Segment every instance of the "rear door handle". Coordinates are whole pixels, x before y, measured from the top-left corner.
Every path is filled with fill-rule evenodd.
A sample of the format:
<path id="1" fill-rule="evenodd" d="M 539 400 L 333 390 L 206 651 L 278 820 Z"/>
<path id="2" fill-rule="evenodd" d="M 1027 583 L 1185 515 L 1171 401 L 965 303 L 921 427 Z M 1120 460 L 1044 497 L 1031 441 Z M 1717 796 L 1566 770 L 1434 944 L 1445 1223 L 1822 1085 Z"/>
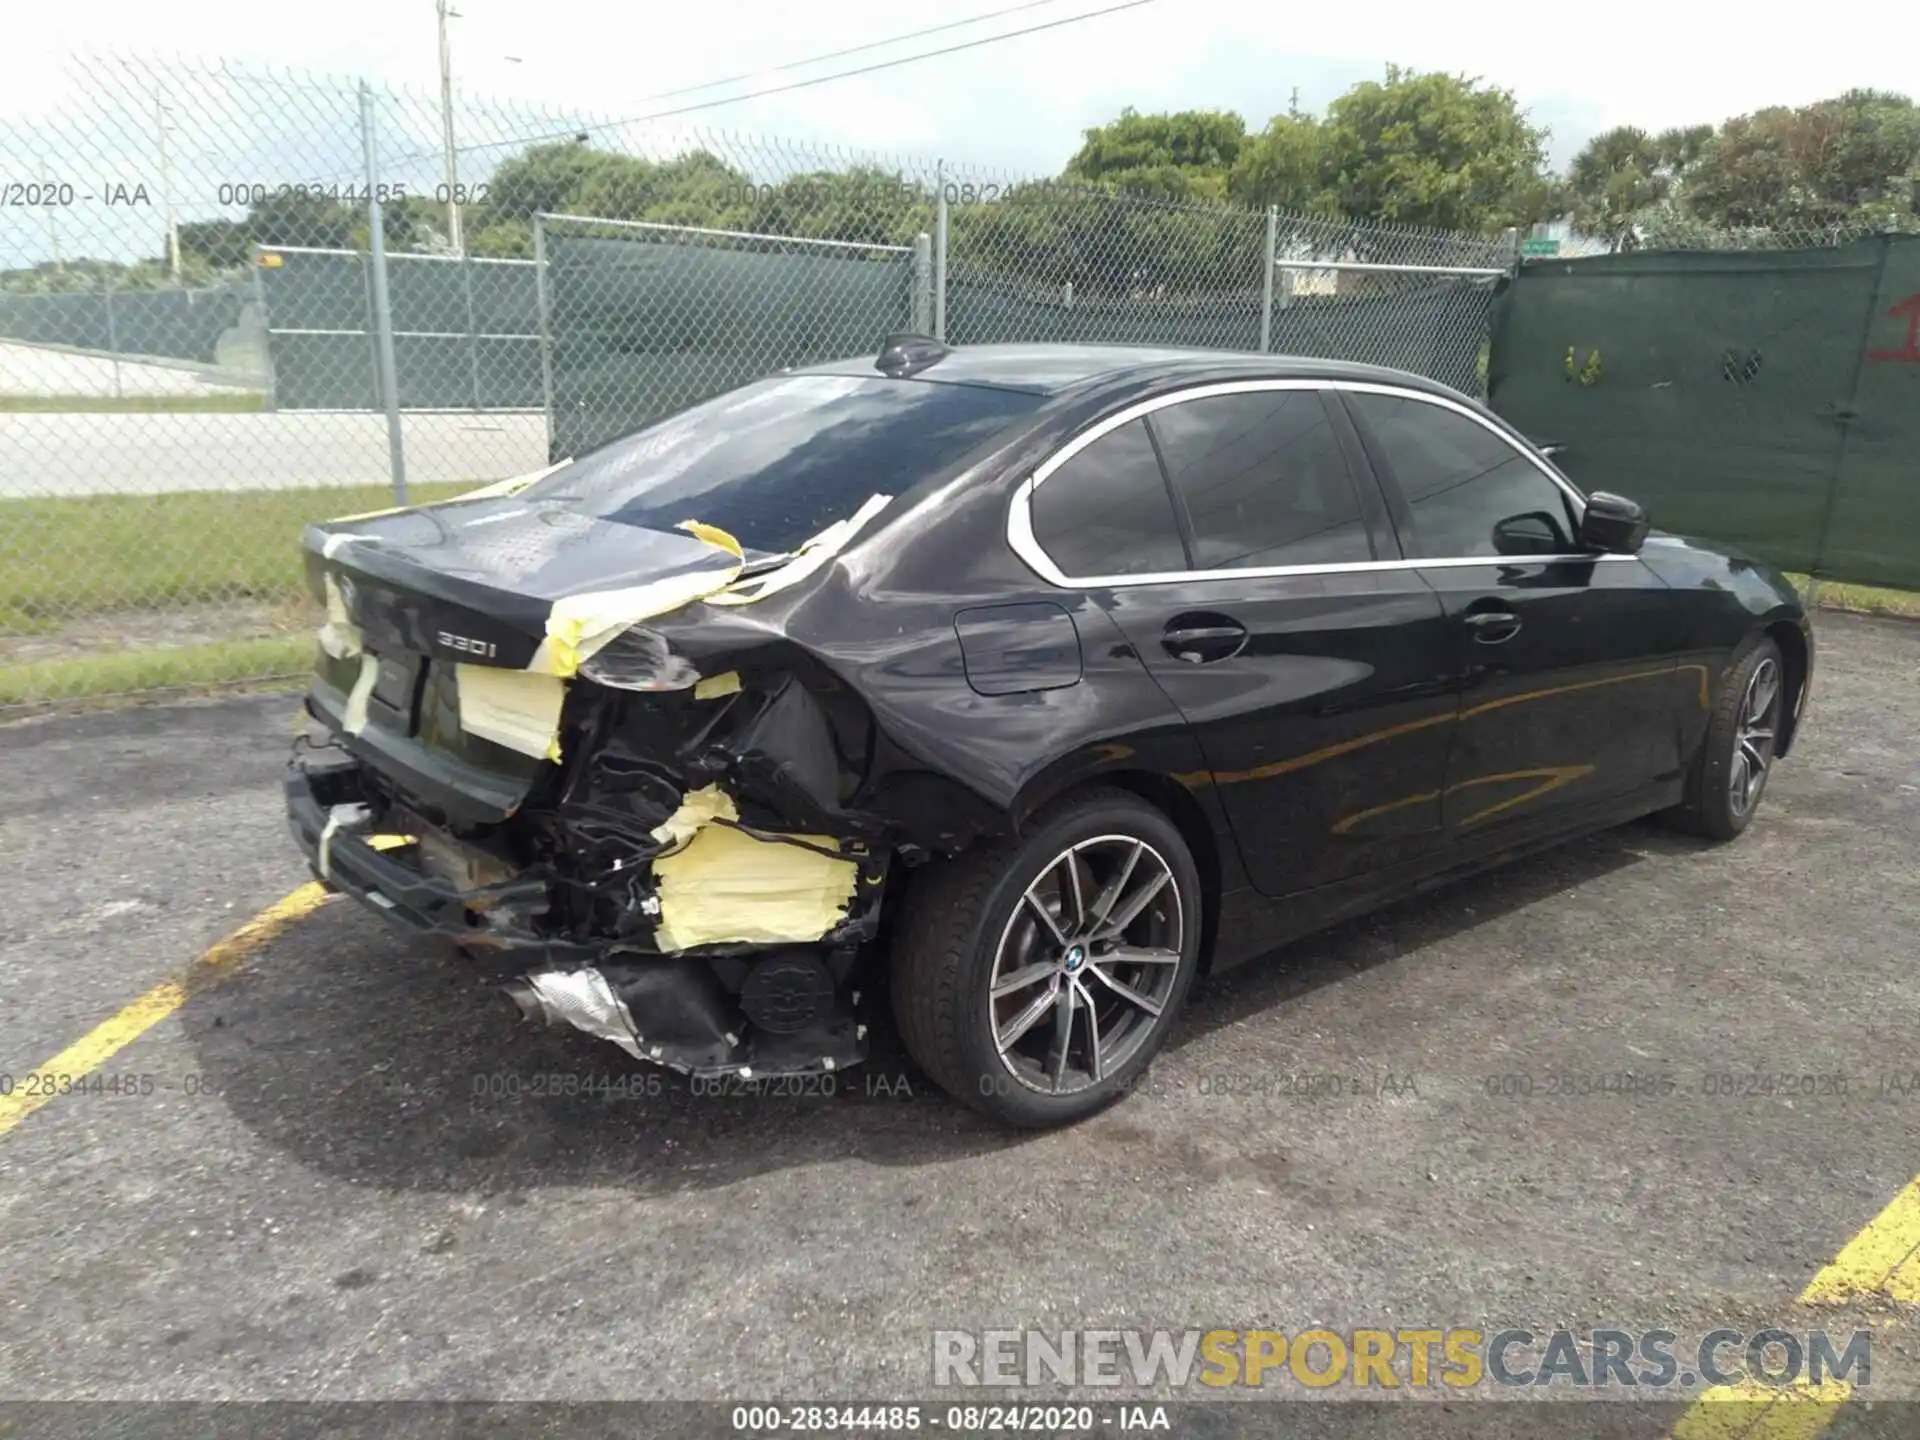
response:
<path id="1" fill-rule="evenodd" d="M 1245 627 L 1227 617 L 1205 617 L 1206 623 L 1188 623 L 1172 622 L 1163 633 L 1162 644 L 1168 653 L 1185 662 L 1198 664 L 1229 658 L 1238 653 L 1247 644 L 1248 632 Z"/>
<path id="2" fill-rule="evenodd" d="M 1464 618 L 1465 622 L 1474 632 L 1475 642 L 1491 644 L 1506 641 L 1519 632 L 1522 623 L 1520 616 L 1509 610 L 1485 610 L 1467 614 Z"/>

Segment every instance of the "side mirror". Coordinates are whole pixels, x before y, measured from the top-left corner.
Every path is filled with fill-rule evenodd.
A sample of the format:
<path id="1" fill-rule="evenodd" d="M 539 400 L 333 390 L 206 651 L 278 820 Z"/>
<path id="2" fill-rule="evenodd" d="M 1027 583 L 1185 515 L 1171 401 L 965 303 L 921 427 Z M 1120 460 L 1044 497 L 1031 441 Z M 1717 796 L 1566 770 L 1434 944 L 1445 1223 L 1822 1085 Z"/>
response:
<path id="1" fill-rule="evenodd" d="M 1646 510 L 1636 502 L 1610 492 L 1596 491 L 1588 496 L 1580 527 L 1580 540 L 1586 548 L 1610 553 L 1635 554 L 1642 547 L 1650 528 Z"/>

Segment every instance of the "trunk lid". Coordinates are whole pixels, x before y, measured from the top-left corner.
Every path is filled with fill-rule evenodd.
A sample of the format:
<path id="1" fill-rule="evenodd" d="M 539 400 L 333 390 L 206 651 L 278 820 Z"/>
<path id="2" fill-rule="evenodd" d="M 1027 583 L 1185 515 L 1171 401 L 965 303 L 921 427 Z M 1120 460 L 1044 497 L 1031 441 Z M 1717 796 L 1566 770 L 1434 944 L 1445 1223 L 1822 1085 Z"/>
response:
<path id="1" fill-rule="evenodd" d="M 309 526 L 304 537 L 308 585 L 335 618 L 356 627 L 362 654 L 320 654 L 309 699 L 351 752 L 372 765 L 407 797 L 467 823 L 498 822 L 517 810 L 541 772 L 544 761 L 472 734 L 461 726 L 458 665 L 524 671 L 540 647 L 555 601 L 710 569 L 718 582 L 732 566 L 731 556 L 691 534 L 646 528 L 582 514 L 560 498 L 536 503 L 506 496 Z M 371 687 L 361 698 L 365 721 L 346 734 L 366 665 L 363 654 L 375 657 Z"/>

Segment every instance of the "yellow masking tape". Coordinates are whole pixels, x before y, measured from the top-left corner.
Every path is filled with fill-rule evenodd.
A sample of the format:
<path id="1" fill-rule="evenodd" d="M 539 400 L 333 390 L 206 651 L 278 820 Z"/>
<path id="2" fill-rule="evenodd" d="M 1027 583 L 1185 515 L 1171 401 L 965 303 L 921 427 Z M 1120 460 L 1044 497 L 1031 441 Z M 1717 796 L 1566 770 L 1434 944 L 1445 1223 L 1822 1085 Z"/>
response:
<path id="1" fill-rule="evenodd" d="M 710 784 L 686 794 L 675 812 L 649 833 L 656 842 L 677 847 L 684 846 L 698 830 L 708 825 L 716 818 L 737 821 L 738 811 L 732 799 L 718 785 Z"/>
<path id="2" fill-rule="evenodd" d="M 680 523 L 678 527 L 710 544 L 729 552 L 737 559 L 744 559 L 743 550 L 738 540 L 726 530 L 689 519 Z"/>
<path id="3" fill-rule="evenodd" d="M 534 483 L 554 473 L 572 462 L 570 457 L 542 469 L 523 475 L 508 477 L 459 495 L 444 503 L 461 503 L 478 500 L 509 497 L 518 493 Z"/>
<path id="4" fill-rule="evenodd" d="M 851 861 L 799 845 L 759 839 L 732 828 L 712 825 L 699 829 L 684 848 L 652 863 L 662 911 L 655 938 L 663 952 L 716 943 L 796 943 L 818 940 L 840 922 L 855 891 L 858 867 Z M 828 836 L 794 836 L 812 846 L 835 849 L 838 843 Z"/>
<path id="5" fill-rule="evenodd" d="M 785 565 L 761 575 L 753 576 L 728 592 L 710 597 L 710 603 L 718 605 L 739 605 L 752 603 L 797 584 L 820 569 L 857 536 L 860 530 L 891 501 L 889 495 L 872 495 L 853 515 L 831 524 L 802 545 Z"/>
<path id="6" fill-rule="evenodd" d="M 324 652 L 334 659 L 347 659 L 362 654 L 364 638 L 362 630 L 351 618 L 335 575 L 328 571 L 323 577 L 326 600 L 326 621 L 318 633 L 320 646 Z"/>
<path id="7" fill-rule="evenodd" d="M 736 579 L 743 562 L 740 544 L 727 532 L 689 520 L 679 527 L 728 555 L 732 563 L 722 568 L 699 570 L 661 578 L 635 587 L 563 597 L 554 603 L 546 623 L 546 634 L 527 670 L 564 678 L 572 677 L 583 663 L 623 631 L 642 620 L 676 609 L 722 590 Z"/>
<path id="8" fill-rule="evenodd" d="M 418 509 L 432 509 L 437 505 L 510 496 L 572 462 L 569 458 L 541 470 L 524 475 L 508 477 L 446 500 L 424 505 L 403 505 L 335 517 L 325 523 L 346 523 L 383 517 Z"/>
<path id="9" fill-rule="evenodd" d="M 370 652 L 362 652 L 360 673 L 349 695 L 343 716 L 344 727 L 349 734 L 358 735 L 364 729 L 367 719 L 367 704 L 378 676 L 379 666 L 377 658 Z"/>
<path id="10" fill-rule="evenodd" d="M 737 671 L 730 671 L 719 675 L 704 677 L 697 682 L 694 688 L 694 699 L 699 700 L 708 700 L 739 692 L 742 687 L 740 677 Z"/>
<path id="11" fill-rule="evenodd" d="M 555 761 L 560 759 L 558 733 L 566 683 L 550 675 L 463 663 L 456 666 L 455 674 L 462 730 L 523 754 Z"/>

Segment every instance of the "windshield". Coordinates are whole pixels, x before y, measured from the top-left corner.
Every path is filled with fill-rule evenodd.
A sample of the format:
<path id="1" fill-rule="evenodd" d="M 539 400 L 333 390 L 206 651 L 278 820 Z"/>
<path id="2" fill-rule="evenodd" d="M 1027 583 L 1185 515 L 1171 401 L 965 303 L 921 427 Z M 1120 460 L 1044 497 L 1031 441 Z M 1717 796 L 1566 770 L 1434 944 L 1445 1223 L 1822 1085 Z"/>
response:
<path id="1" fill-rule="evenodd" d="M 785 553 L 854 511 L 874 493 L 896 495 L 1038 408 L 1045 396 L 983 387 L 828 375 L 801 375 L 768 379 L 725 394 L 603 447 L 528 488 L 527 499 L 573 500 L 587 514 L 657 530 L 695 519 L 731 532 L 748 551 Z"/>

